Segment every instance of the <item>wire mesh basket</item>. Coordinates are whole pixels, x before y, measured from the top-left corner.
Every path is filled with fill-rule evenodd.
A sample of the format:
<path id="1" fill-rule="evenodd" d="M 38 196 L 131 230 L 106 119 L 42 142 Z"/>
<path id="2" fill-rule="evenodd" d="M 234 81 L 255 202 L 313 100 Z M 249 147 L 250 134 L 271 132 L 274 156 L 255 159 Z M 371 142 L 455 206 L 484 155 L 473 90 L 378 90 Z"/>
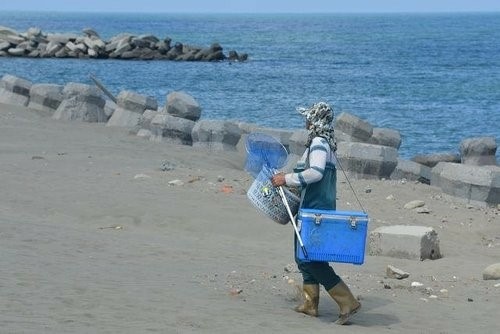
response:
<path id="1" fill-rule="evenodd" d="M 261 170 L 250 187 L 247 192 L 247 196 L 252 204 L 260 211 L 278 224 L 285 225 L 290 221 L 290 217 L 276 188 L 271 183 L 270 179 L 272 175 L 272 171 L 264 165 Z M 284 187 L 283 189 L 291 211 L 294 216 L 297 214 L 300 202 L 300 198 Z"/>

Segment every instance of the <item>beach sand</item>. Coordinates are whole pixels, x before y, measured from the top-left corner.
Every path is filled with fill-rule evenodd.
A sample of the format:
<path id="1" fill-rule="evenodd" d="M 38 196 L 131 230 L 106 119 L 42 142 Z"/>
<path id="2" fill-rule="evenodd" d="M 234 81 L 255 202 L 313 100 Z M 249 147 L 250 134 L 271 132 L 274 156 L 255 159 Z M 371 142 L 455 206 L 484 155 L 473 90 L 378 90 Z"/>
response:
<path id="1" fill-rule="evenodd" d="M 254 208 L 245 195 L 254 179 L 242 169 L 245 157 L 242 153 L 212 152 L 187 146 L 151 142 L 130 134 L 124 129 L 95 124 L 55 121 L 20 107 L 0 105 L 0 333 L 7 333 L 399 333 L 480 333 L 497 331 L 500 325 L 500 281 L 482 280 L 483 269 L 500 260 L 500 214 L 498 209 L 473 207 L 443 195 L 438 188 L 418 183 L 387 180 L 350 180 L 370 218 L 369 232 L 380 226 L 402 224 L 434 227 L 439 236 L 442 259 L 421 261 L 367 255 L 363 265 L 332 264 L 362 303 L 362 310 L 349 327 L 334 325 L 339 309 L 322 289 L 318 318 L 312 318 L 292 311 L 298 300 L 297 287 L 302 283 L 293 260 L 293 227 L 274 223 Z M 360 210 L 343 175 L 339 172 L 338 209 Z M 411 273 L 409 278 L 401 280 L 385 278 L 388 264 Z M 411 200 L 423 200 L 430 212 L 426 215 L 402 207 Z M 423 287 L 411 287 L 411 282 L 421 282 Z"/>

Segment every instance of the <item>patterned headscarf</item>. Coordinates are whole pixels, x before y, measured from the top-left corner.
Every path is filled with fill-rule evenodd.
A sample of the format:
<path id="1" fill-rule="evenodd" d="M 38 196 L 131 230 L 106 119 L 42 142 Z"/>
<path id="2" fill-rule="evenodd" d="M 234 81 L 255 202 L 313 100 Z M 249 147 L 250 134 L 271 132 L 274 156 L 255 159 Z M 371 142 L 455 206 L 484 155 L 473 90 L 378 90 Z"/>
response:
<path id="1" fill-rule="evenodd" d="M 297 111 L 301 114 L 305 116 L 309 124 L 308 132 L 308 139 L 305 146 L 309 147 L 314 137 L 321 137 L 327 140 L 332 151 L 336 151 L 337 148 L 334 136 L 334 126 L 333 122 L 334 118 L 334 114 L 333 110 L 327 103 L 323 102 L 319 102 L 315 104 L 308 108 L 298 108 Z"/>

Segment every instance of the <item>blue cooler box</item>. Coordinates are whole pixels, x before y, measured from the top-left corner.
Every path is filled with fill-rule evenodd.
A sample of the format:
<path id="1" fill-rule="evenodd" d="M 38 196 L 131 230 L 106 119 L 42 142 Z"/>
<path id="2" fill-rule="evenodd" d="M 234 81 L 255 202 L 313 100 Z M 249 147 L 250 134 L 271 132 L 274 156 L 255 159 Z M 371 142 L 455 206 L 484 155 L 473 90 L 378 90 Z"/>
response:
<path id="1" fill-rule="evenodd" d="M 297 223 L 304 246 L 308 256 L 306 258 L 297 240 L 296 255 L 300 260 L 307 261 L 339 262 L 357 264 L 363 264 L 364 260 L 365 248 L 367 232 L 367 227 L 369 219 L 367 213 L 361 212 L 308 209 L 300 209 L 297 218 Z"/>

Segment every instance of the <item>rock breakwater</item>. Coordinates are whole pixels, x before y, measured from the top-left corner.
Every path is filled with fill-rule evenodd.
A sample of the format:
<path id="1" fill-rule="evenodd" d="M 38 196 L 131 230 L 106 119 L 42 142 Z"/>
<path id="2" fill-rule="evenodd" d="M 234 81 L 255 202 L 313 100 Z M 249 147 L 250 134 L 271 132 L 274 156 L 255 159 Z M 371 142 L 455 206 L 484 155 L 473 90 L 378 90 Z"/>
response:
<path id="1" fill-rule="evenodd" d="M 45 33 L 39 28 L 31 27 L 26 32 L 20 33 L 11 28 L 0 26 L 0 56 L 7 57 L 52 58 L 83 58 L 137 60 L 164 60 L 187 61 L 245 61 L 249 58 L 247 53 L 240 54 L 234 50 L 224 53 L 223 48 L 219 43 L 214 43 L 207 47 L 195 46 L 172 41 L 170 37 L 160 38 L 153 35 L 136 35 L 128 33 L 123 33 L 115 36 L 108 40 L 103 40 L 96 31 L 90 28 L 83 29 L 82 35 L 71 33 Z"/>

